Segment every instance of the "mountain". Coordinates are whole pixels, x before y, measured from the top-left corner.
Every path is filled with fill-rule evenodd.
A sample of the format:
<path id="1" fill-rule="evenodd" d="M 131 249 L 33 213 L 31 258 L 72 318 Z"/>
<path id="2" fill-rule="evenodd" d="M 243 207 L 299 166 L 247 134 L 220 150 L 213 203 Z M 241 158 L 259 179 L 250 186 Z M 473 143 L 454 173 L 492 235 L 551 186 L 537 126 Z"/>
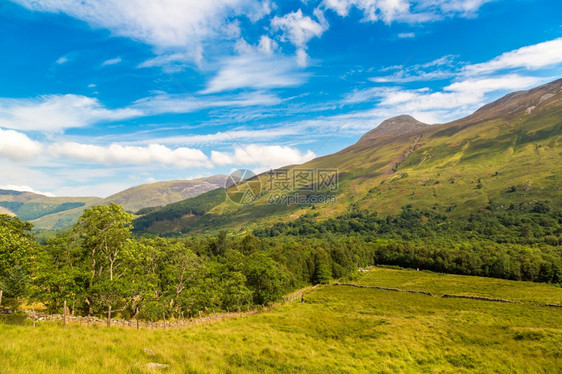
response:
<path id="1" fill-rule="evenodd" d="M 359 143 L 367 141 L 374 138 L 378 138 L 386 136 L 398 136 L 418 131 L 424 131 L 429 125 L 423 123 L 408 115 L 400 115 L 383 121 L 379 126 L 368 132 L 360 138 Z"/>
<path id="2" fill-rule="evenodd" d="M 314 213 L 320 220 L 345 213 L 351 208 L 378 212 L 382 214 L 396 214 L 406 205 L 431 210 L 454 217 L 467 217 L 474 213 L 484 213 L 490 209 L 509 209 L 510 207 L 543 203 L 560 208 L 562 204 L 562 80 L 558 80 L 527 91 L 515 92 L 484 106 L 469 116 L 444 124 L 426 125 L 407 115 L 390 118 L 367 133 L 356 143 L 337 153 L 315 159 L 304 164 L 285 168 L 287 182 L 299 179 L 306 170 L 318 172 L 332 170 L 337 177 L 337 188 L 332 192 L 318 180 L 287 192 L 289 197 L 328 197 L 329 202 L 319 203 L 309 199 L 303 204 L 289 204 L 274 198 L 283 191 L 272 189 L 271 175 L 282 174 L 284 169 L 262 174 L 252 181 L 261 181 L 262 190 L 253 204 L 237 205 L 226 199 L 198 216 L 192 216 L 182 224 L 178 224 L 180 219 L 161 214 L 159 222 L 153 222 L 154 233 L 169 234 L 189 231 L 193 232 L 223 228 L 245 231 L 252 228 L 295 219 L 303 214 Z"/>
<path id="3" fill-rule="evenodd" d="M 110 196 L 103 200 L 103 203 L 113 202 L 122 205 L 126 211 L 136 211 L 143 208 L 161 206 L 165 205 L 189 198 L 197 196 L 201 194 L 225 186 L 227 175 L 216 175 L 214 176 L 189 180 L 181 180 L 158 182 L 149 184 L 145 184 L 133 187 Z"/>
<path id="4" fill-rule="evenodd" d="M 84 207 L 94 204 L 102 199 L 94 197 L 50 197 L 30 192 L 26 192 L 7 190 L 0 190 L 0 214 L 17 215 L 20 219 L 33 222 L 53 216 L 57 215 L 61 216 L 68 215 L 76 211 L 83 211 Z M 59 225 L 63 222 L 58 222 Z"/>
<path id="5" fill-rule="evenodd" d="M 96 197 L 50 197 L 34 193 L 8 190 L 0 190 L 0 214 L 17 215 L 20 219 L 32 222 L 36 229 L 52 230 L 65 228 L 70 226 L 75 222 L 85 209 L 95 205 L 107 204 L 113 202 L 123 205 L 126 210 L 134 212 L 143 208 L 164 205 L 196 196 L 215 189 L 226 186 L 226 175 L 216 175 L 210 177 L 187 180 L 168 181 L 139 185 L 120 192 L 104 199 Z"/>

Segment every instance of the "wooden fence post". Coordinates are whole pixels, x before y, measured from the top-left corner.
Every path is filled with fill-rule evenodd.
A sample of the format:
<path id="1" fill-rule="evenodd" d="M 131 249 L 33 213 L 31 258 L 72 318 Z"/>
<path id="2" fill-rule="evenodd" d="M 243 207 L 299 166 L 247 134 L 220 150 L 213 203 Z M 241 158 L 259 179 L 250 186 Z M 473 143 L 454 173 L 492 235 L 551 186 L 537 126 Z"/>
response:
<path id="1" fill-rule="evenodd" d="M 140 329 L 139 324 L 139 317 L 138 312 L 139 314 L 138 308 L 137 306 L 136 311 L 136 326 L 138 331 Z"/>
<path id="2" fill-rule="evenodd" d="M 63 307 L 63 328 L 67 327 L 66 326 L 66 313 L 67 303 L 65 299 Z"/>
<path id="3" fill-rule="evenodd" d="M 108 308 L 108 312 L 107 327 L 109 328 L 111 324 L 111 305 L 109 305 Z"/>
<path id="4" fill-rule="evenodd" d="M 0 290 L 0 307 L 2 304 L 2 298 L 3 292 L 4 291 Z"/>

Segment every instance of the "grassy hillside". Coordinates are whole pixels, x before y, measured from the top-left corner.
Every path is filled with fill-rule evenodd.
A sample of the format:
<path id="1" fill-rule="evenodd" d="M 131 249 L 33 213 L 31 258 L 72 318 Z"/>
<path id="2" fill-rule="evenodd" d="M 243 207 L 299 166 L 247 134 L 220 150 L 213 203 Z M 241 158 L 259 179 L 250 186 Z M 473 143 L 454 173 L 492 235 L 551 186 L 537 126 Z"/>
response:
<path id="1" fill-rule="evenodd" d="M 319 219 L 337 216 L 347 212 L 351 206 L 384 214 L 398 214 L 403 206 L 410 204 L 417 208 L 432 210 L 454 217 L 467 217 L 485 212 L 487 208 L 508 209 L 512 206 L 533 205 L 541 202 L 558 209 L 562 204 L 562 79 L 528 91 L 514 93 L 484 107 L 468 117 L 440 125 L 424 125 L 407 116 L 401 116 L 387 121 L 351 146 L 337 153 L 316 159 L 302 165 L 288 167 L 289 181 L 302 169 L 337 169 L 339 183 L 336 191 L 321 190 L 320 194 L 334 196 L 336 202 L 317 204 L 271 204 L 270 198 L 280 191 L 270 189 L 269 176 L 263 173 L 260 178 L 263 187 L 261 196 L 252 204 L 242 206 L 225 201 L 209 211 L 206 215 L 191 221 L 191 230 L 196 232 L 221 227 L 237 230 L 246 230 L 282 221 L 292 220 L 307 213 L 319 214 Z M 311 195 L 306 189 L 297 190 L 288 195 Z"/>
<path id="2" fill-rule="evenodd" d="M 102 200 L 96 197 L 50 197 L 29 192 L 0 190 L 0 209 L 8 211 L 22 219 L 30 221 L 39 229 L 57 229 L 67 227 L 75 221 L 83 211 L 85 207 L 95 205 Z"/>
<path id="3" fill-rule="evenodd" d="M 37 230 L 55 230 L 69 227 L 74 223 L 86 208 L 96 205 L 107 204 L 111 202 L 123 205 L 127 211 L 136 211 L 142 208 L 159 206 L 183 200 L 224 186 L 226 176 L 217 175 L 209 177 L 190 180 L 167 181 L 141 185 L 133 187 L 103 199 L 96 197 L 50 197 L 38 194 L 27 192 L 0 190 L 0 213 L 4 212 L 32 222 Z"/>
<path id="4" fill-rule="evenodd" d="M 360 284 L 430 291 L 436 296 L 341 286 L 321 286 L 305 294 L 306 303 L 294 302 L 279 306 L 272 311 L 207 325 L 195 325 L 185 328 L 162 330 L 86 327 L 72 326 L 63 330 L 58 324 L 38 322 L 38 327 L 0 325 L 0 372 L 4 374 L 33 372 L 46 373 L 151 372 L 146 365 L 152 362 L 169 364 L 168 373 L 236 373 L 269 372 L 344 373 L 356 372 L 405 373 L 433 372 L 452 373 L 509 372 L 514 373 L 555 373 L 562 367 L 561 328 L 562 309 L 543 306 L 539 304 L 562 301 L 562 290 L 558 287 L 539 284 L 401 270 L 375 269 L 355 281 Z M 479 295 L 510 299 L 521 303 L 502 303 L 462 299 L 440 298 L 443 293 Z M 153 349 L 155 357 L 144 353 L 145 348 Z"/>
<path id="5" fill-rule="evenodd" d="M 210 177 L 188 180 L 167 181 L 141 185 L 133 187 L 110 196 L 104 199 L 104 203 L 114 202 L 123 206 L 125 210 L 134 212 L 142 208 L 162 206 L 199 195 L 206 192 L 225 186 L 226 176 L 222 175 L 217 175 Z"/>

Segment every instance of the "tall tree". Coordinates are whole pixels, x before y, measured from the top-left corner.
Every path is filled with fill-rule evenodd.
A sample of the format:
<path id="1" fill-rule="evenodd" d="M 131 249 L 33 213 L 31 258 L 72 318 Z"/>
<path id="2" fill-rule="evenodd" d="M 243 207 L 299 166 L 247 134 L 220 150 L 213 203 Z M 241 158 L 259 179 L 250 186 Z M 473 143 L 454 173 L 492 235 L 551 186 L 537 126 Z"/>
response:
<path id="1" fill-rule="evenodd" d="M 124 252 L 130 243 L 133 215 L 124 211 L 120 205 L 112 203 L 108 205 L 96 206 L 86 210 L 72 229 L 77 236 L 84 252 L 84 256 L 90 261 L 90 276 L 88 288 L 94 292 L 87 297 L 86 301 L 89 306 L 90 314 L 93 307 L 92 302 L 101 302 L 109 307 L 118 297 L 118 293 L 128 288 L 110 284 L 124 272 L 116 273 L 121 264 Z"/>
<path id="2" fill-rule="evenodd" d="M 10 304 L 16 308 L 19 304 L 22 298 L 28 294 L 30 281 L 35 272 L 37 252 L 38 247 L 31 232 L 32 224 L 22 221 L 16 217 L 10 217 L 6 215 L 0 215 L 0 289 L 2 289 L 4 296 L 4 300 L 3 304 Z"/>

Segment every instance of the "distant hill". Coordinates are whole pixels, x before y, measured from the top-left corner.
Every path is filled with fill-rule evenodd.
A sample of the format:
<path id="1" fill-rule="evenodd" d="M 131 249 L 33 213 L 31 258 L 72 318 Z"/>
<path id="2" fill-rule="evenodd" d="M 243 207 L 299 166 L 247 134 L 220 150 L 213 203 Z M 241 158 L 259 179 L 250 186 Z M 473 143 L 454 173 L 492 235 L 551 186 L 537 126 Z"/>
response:
<path id="1" fill-rule="evenodd" d="M 161 206 L 196 196 L 221 187 L 225 187 L 226 175 L 216 175 L 214 176 L 189 180 L 180 180 L 159 182 L 148 184 L 139 185 L 120 192 L 103 199 L 104 203 L 114 202 L 123 206 L 127 210 L 135 212 L 141 208 Z"/>
<path id="2" fill-rule="evenodd" d="M 222 175 L 208 177 L 191 180 L 181 180 L 160 182 L 136 186 L 103 199 L 96 197 L 50 197 L 34 193 L 8 190 L 0 190 L 0 214 L 16 215 L 23 220 L 27 220 L 33 223 L 36 229 L 52 230 L 65 228 L 71 226 L 78 218 L 86 208 L 96 205 L 106 204 L 113 202 L 123 205 L 126 210 L 135 212 L 139 209 L 164 205 L 189 198 L 225 186 L 226 176 Z"/>
<path id="3" fill-rule="evenodd" d="M 346 213 L 351 208 L 378 212 L 382 214 L 397 214 L 405 204 L 453 216 L 467 217 L 474 213 L 486 214 L 488 208 L 505 209 L 515 206 L 544 204 L 558 208 L 562 207 L 562 79 L 527 91 L 512 93 L 479 109 L 471 115 L 445 124 L 426 125 L 409 116 L 399 116 L 385 121 L 367 133 L 355 144 L 337 153 L 315 159 L 302 165 L 287 166 L 289 181 L 301 170 L 337 169 L 338 187 L 336 191 L 321 190 L 321 194 L 334 197 L 331 203 L 285 204 L 271 204 L 271 197 L 280 191 L 271 190 L 266 172 L 259 176 L 264 188 L 254 204 L 236 205 L 226 199 L 202 215 L 190 218 L 182 225 L 173 224 L 179 218 L 161 217 L 166 224 L 153 223 L 151 232 L 166 234 L 189 230 L 194 232 L 224 228 L 243 231 L 277 222 L 290 221 L 304 214 L 313 213 L 321 219 Z M 319 193 L 309 191 L 311 186 L 304 186 L 288 195 L 310 196 Z"/>
<path id="4" fill-rule="evenodd" d="M 66 227 L 71 224 L 82 213 L 84 207 L 94 205 L 102 199 L 95 197 L 50 197 L 30 192 L 15 191 L 9 190 L 0 190 L 0 214 L 6 214 L 18 216 L 20 219 L 33 222 L 49 222 L 50 224 L 36 225 L 40 228 L 56 229 Z"/>

